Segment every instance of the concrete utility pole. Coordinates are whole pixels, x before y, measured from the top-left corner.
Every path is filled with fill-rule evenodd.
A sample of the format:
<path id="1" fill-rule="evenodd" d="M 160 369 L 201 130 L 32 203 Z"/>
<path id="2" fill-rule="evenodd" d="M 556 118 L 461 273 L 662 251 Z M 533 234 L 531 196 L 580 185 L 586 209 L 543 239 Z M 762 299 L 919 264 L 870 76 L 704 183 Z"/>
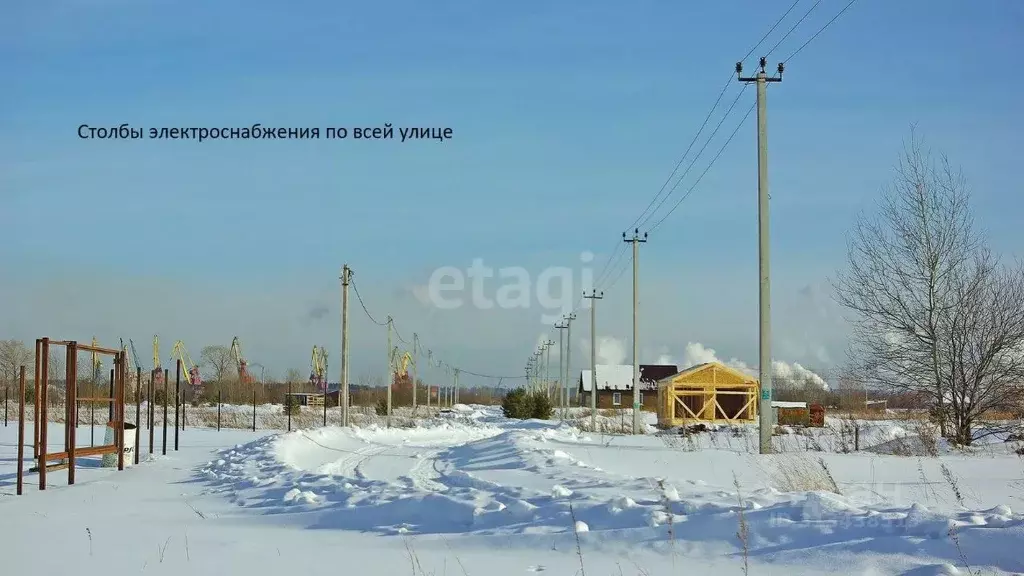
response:
<path id="1" fill-rule="evenodd" d="M 556 323 L 554 327 L 559 330 L 559 344 L 560 348 L 559 355 L 559 375 L 558 379 L 563 387 L 565 384 L 563 378 L 565 373 L 564 360 L 564 340 L 561 332 L 569 327 L 565 324 Z M 564 397 L 560 390 L 559 395 L 560 418 L 565 419 L 565 412 Z"/>
<path id="2" fill-rule="evenodd" d="M 769 229 L 769 191 L 767 165 L 767 137 L 766 90 L 768 82 L 781 82 L 784 66 L 781 62 L 777 65 L 778 76 L 768 77 L 766 73 L 766 57 L 760 57 L 758 73 L 753 77 L 742 77 L 742 62 L 737 62 L 735 70 L 739 81 L 745 83 L 756 82 L 757 94 L 758 193 L 759 265 L 759 380 L 761 391 L 759 406 L 759 428 L 760 454 L 771 454 L 772 416 L 771 404 L 773 392 L 771 356 L 770 304 Z"/>
<path id="3" fill-rule="evenodd" d="M 565 362 L 564 395 L 564 406 L 567 413 L 570 404 L 569 381 L 571 366 L 571 323 L 576 317 L 575 313 L 570 313 L 566 318 L 566 339 L 565 354 L 566 358 Z"/>
<path id="4" fill-rule="evenodd" d="M 544 385 L 544 347 L 542 344 L 537 351 L 537 360 L 535 364 L 536 368 L 535 373 L 535 392 L 540 392 Z"/>
<path id="5" fill-rule="evenodd" d="M 387 328 L 387 339 L 388 369 L 387 378 L 385 382 L 387 386 L 386 397 L 387 408 L 386 413 L 386 427 L 391 427 L 392 421 L 392 395 L 393 379 L 394 357 L 395 353 L 392 344 L 392 332 L 393 318 L 389 315 L 386 320 Z"/>
<path id="6" fill-rule="evenodd" d="M 432 390 L 432 386 L 427 382 L 426 389 L 426 405 L 429 409 Z M 427 362 L 428 360 L 427 367 L 430 368 L 434 368 L 432 354 L 432 350 L 428 349 Z M 438 391 L 438 399 L 435 403 L 435 407 L 439 407 L 440 391 Z M 429 410 L 428 415 L 429 417 Z"/>
<path id="7" fill-rule="evenodd" d="M 454 400 L 453 405 L 459 403 L 459 376 L 460 370 L 456 368 L 453 370 L 454 378 L 454 382 L 453 386 L 454 392 Z"/>
<path id="8" fill-rule="evenodd" d="M 417 333 L 413 333 L 412 368 L 412 405 L 413 415 L 415 416 L 417 405 L 417 385 L 416 376 L 417 368 L 416 370 L 418 349 L 418 337 Z"/>
<path id="9" fill-rule="evenodd" d="M 639 304 L 638 291 L 638 262 L 639 244 L 647 241 L 647 232 L 641 238 L 636 228 L 632 237 L 628 238 L 623 231 L 623 241 L 632 243 L 633 275 L 633 341 L 632 345 L 633 367 L 633 375 L 632 379 L 633 389 L 633 411 L 632 434 L 641 434 L 640 375 L 638 353 L 638 308 Z"/>
<path id="10" fill-rule="evenodd" d="M 591 392 L 590 396 L 591 418 L 591 432 L 597 432 L 596 418 L 597 408 L 596 348 L 596 301 L 603 298 L 603 291 L 599 295 L 596 289 L 592 289 L 592 293 L 588 296 L 585 291 L 583 297 L 591 300 Z"/>
<path id="11" fill-rule="evenodd" d="M 352 271 L 346 263 L 343 267 L 341 279 L 343 288 L 342 293 L 342 329 L 341 352 L 341 371 L 339 397 L 339 404 L 342 416 L 342 426 L 348 427 L 349 423 L 349 381 L 348 377 L 349 361 L 348 316 L 348 288 L 351 281 Z"/>
<path id="12" fill-rule="evenodd" d="M 544 360 L 545 370 L 544 374 L 545 380 L 545 387 L 546 393 L 550 401 L 551 395 L 552 384 L 550 370 L 550 348 L 554 343 L 553 341 L 549 340 L 544 343 Z"/>
<path id="13" fill-rule="evenodd" d="M 446 401 L 445 405 L 448 407 L 452 407 L 454 400 L 454 391 L 453 386 L 451 380 L 445 384 L 446 394 Z M 452 369 L 450 366 L 446 366 L 446 372 L 450 375 L 452 375 Z"/>

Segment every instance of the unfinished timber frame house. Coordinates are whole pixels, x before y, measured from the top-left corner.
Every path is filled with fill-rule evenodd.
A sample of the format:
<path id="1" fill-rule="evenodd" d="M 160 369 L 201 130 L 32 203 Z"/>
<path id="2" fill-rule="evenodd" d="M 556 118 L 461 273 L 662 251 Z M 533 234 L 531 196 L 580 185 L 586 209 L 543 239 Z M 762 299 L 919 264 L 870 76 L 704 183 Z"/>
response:
<path id="1" fill-rule="evenodd" d="M 659 426 L 670 427 L 701 423 L 728 424 L 743 424 L 756 422 L 758 418 L 759 383 L 756 378 L 717 362 L 710 362 L 696 365 L 658 381 L 657 413 Z"/>

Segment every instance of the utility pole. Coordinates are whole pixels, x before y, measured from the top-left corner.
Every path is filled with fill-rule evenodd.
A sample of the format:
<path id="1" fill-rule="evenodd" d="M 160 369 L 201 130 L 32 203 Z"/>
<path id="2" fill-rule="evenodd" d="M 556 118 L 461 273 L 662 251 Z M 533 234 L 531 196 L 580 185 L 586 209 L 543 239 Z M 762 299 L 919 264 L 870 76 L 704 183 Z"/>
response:
<path id="1" fill-rule="evenodd" d="M 535 375 L 535 392 L 540 393 L 544 386 L 544 351 L 545 347 L 542 343 L 536 352 L 537 356 Z"/>
<path id="2" fill-rule="evenodd" d="M 343 288 L 342 293 L 342 329 L 341 352 L 341 375 L 339 395 L 339 404 L 341 408 L 342 420 L 342 426 L 349 427 L 349 381 L 348 377 L 349 361 L 348 317 L 348 288 L 351 281 L 352 271 L 346 263 L 343 267 L 341 279 Z"/>
<path id="3" fill-rule="evenodd" d="M 596 301 L 603 298 L 603 291 L 599 295 L 596 289 L 592 289 L 592 293 L 588 296 L 585 291 L 583 297 L 591 300 L 591 392 L 590 396 L 591 418 L 591 433 L 597 432 L 596 418 L 597 408 L 597 385 L 596 362 Z"/>
<path id="4" fill-rule="evenodd" d="M 392 345 L 392 332 L 393 318 L 389 315 L 387 318 L 387 341 L 388 369 L 387 378 L 385 382 L 387 386 L 386 397 L 387 406 L 386 417 L 386 427 L 390 428 L 392 423 L 392 392 L 393 374 L 394 352 Z"/>
<path id="5" fill-rule="evenodd" d="M 647 232 L 641 238 L 636 228 L 632 237 L 628 239 L 623 231 L 623 241 L 632 243 L 633 275 L 633 341 L 632 345 L 633 371 L 632 383 L 633 387 L 633 411 L 632 434 L 640 434 L 641 430 L 640 418 L 641 414 L 640 391 L 640 377 L 638 353 L 638 308 L 639 304 L 638 291 L 638 262 L 639 244 L 647 241 Z"/>
<path id="6" fill-rule="evenodd" d="M 558 378 L 564 388 L 564 384 L 563 378 L 565 373 L 564 362 L 564 340 L 562 334 L 563 330 L 567 329 L 567 324 L 556 323 L 554 327 L 559 330 L 559 344 L 560 348 L 559 353 L 559 376 Z M 565 419 L 565 410 L 564 397 L 560 390 L 559 391 L 560 419 Z"/>
<path id="7" fill-rule="evenodd" d="M 769 220 L 769 191 L 767 165 L 767 137 L 766 90 L 768 82 L 781 82 L 785 64 L 780 62 L 777 67 L 778 76 L 768 77 L 766 73 L 766 57 L 760 57 L 758 73 L 753 77 L 742 77 L 742 62 L 737 62 L 735 68 L 738 80 L 745 83 L 756 82 L 757 94 L 758 197 L 759 261 L 759 380 L 761 391 L 759 406 L 759 428 L 760 454 L 771 454 L 772 414 L 771 404 L 773 391 L 771 368 L 770 315 Z"/>
<path id="8" fill-rule="evenodd" d="M 564 391 L 564 404 L 567 416 L 570 403 L 569 380 L 571 365 L 571 322 L 577 317 L 573 311 L 566 318 L 566 340 L 565 353 L 566 357 L 565 364 Z"/>
<path id="9" fill-rule="evenodd" d="M 451 380 L 445 384 L 445 406 L 450 407 L 452 406 L 454 399 L 454 392 Z M 446 365 L 446 373 L 452 376 L 452 368 L 448 365 Z"/>
<path id="10" fill-rule="evenodd" d="M 427 368 L 434 368 L 432 350 L 428 349 L 427 361 L 428 361 Z M 430 401 L 432 390 L 432 386 L 428 383 L 426 387 L 426 391 L 427 397 L 426 404 L 429 409 Z M 438 397 L 435 403 L 435 407 L 440 407 L 440 388 L 438 388 Z M 428 417 L 429 415 L 429 410 L 428 411 Z"/>
<path id="11" fill-rule="evenodd" d="M 529 381 L 526 387 L 526 392 L 532 393 L 537 387 L 537 374 L 538 370 L 537 361 L 537 354 L 535 351 L 534 356 L 529 356 Z"/>
<path id="12" fill-rule="evenodd" d="M 412 367 L 412 406 L 413 416 L 415 417 L 417 405 L 417 370 L 418 338 L 417 332 L 413 334 Z"/>
<path id="13" fill-rule="evenodd" d="M 550 401 L 552 384 L 550 370 L 550 348 L 554 343 L 553 341 L 549 340 L 544 343 L 544 360 L 545 370 L 544 374 L 545 380 L 545 391 Z"/>
<path id="14" fill-rule="evenodd" d="M 457 368 L 453 369 L 454 379 L 453 390 L 454 388 L 454 396 L 453 405 L 459 403 L 459 376 L 460 370 Z"/>
<path id="15" fill-rule="evenodd" d="M 534 392 L 538 392 L 541 390 L 543 383 L 543 345 L 541 345 L 536 352 L 536 356 L 534 376 Z"/>

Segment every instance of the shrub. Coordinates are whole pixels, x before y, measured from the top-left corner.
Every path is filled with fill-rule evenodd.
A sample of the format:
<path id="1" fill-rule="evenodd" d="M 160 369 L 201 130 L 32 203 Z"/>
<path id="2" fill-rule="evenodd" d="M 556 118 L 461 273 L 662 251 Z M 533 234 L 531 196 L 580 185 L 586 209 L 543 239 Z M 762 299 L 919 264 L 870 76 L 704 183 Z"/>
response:
<path id="1" fill-rule="evenodd" d="M 286 396 L 283 410 L 285 414 L 297 415 L 301 413 L 300 405 L 297 398 L 293 396 Z"/>
<path id="2" fill-rule="evenodd" d="M 375 411 L 376 415 L 381 416 L 387 416 L 388 411 L 387 406 L 387 399 L 379 399 L 375 406 Z"/>
<path id="3" fill-rule="evenodd" d="M 532 408 L 529 396 L 524 388 L 516 388 L 506 393 L 502 401 L 502 410 L 503 414 L 506 418 L 519 419 L 526 419 L 531 417 Z"/>
<path id="4" fill-rule="evenodd" d="M 546 393 L 536 392 L 530 396 L 530 417 L 536 419 L 541 419 L 546 420 L 552 417 L 553 407 L 550 399 Z"/>
<path id="5" fill-rule="evenodd" d="M 506 393 L 502 401 L 502 411 L 507 418 L 522 419 L 550 419 L 553 409 L 551 402 L 547 395 L 541 392 L 528 393 L 524 388 L 517 388 Z"/>

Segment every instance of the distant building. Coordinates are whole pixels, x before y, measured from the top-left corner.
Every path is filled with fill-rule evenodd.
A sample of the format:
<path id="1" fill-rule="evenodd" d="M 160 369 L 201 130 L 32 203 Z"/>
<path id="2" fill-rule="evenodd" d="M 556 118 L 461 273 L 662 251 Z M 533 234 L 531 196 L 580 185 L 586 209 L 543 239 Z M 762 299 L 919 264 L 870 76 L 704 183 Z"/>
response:
<path id="1" fill-rule="evenodd" d="M 606 365 L 598 364 L 596 368 L 597 372 L 597 408 L 602 409 L 631 408 L 633 401 L 633 365 Z M 640 397 L 642 409 L 655 411 L 657 406 L 657 383 L 660 379 L 677 373 L 677 365 L 650 365 L 640 364 Z M 581 406 L 588 407 L 592 404 L 590 397 L 592 386 L 591 370 L 582 370 L 578 381 L 577 397 Z"/>

